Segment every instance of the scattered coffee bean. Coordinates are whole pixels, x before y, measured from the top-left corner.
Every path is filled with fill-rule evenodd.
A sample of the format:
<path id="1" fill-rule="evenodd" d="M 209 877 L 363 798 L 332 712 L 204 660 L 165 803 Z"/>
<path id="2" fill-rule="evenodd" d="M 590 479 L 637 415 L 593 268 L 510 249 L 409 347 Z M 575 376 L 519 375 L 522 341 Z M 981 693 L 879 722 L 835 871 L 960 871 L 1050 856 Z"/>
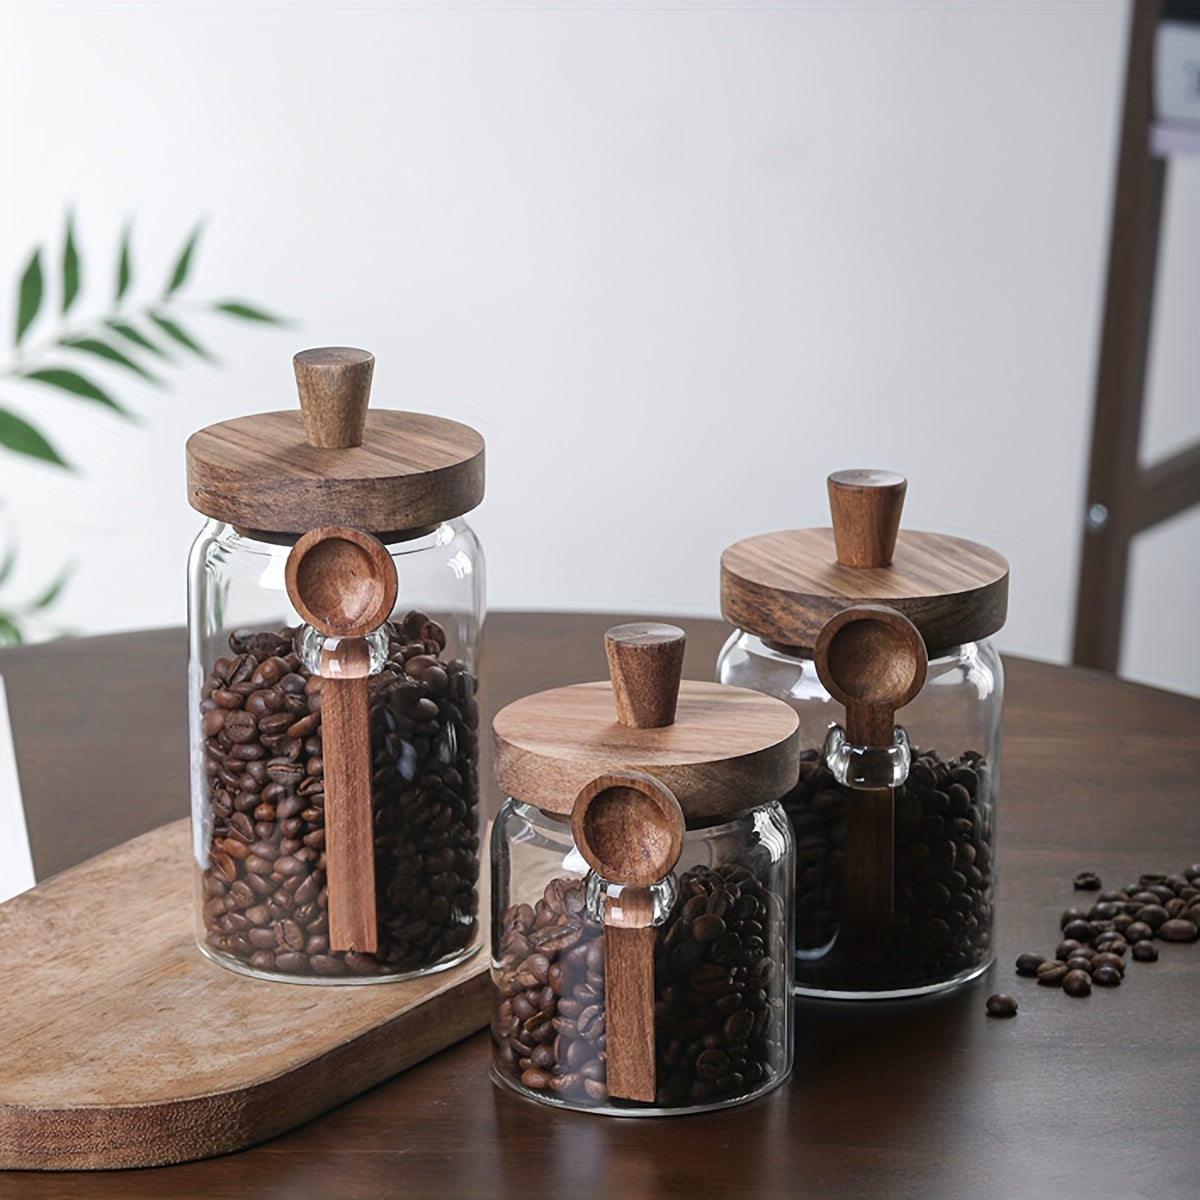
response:
<path id="1" fill-rule="evenodd" d="M 1036 976 L 1038 967 L 1047 960 L 1043 956 L 1031 953 L 1023 953 L 1016 959 L 1016 970 L 1018 975 L 1030 977 Z"/>
<path id="2" fill-rule="evenodd" d="M 1086 971 L 1076 970 L 1068 970 L 1061 980 L 1061 985 L 1065 993 L 1074 997 L 1083 997 L 1089 995 L 1092 990 L 1092 978 Z"/>
<path id="3" fill-rule="evenodd" d="M 1115 987 L 1120 986 L 1122 979 L 1122 973 L 1118 970 L 1109 966 L 1095 968 L 1091 975 L 1091 980 L 1096 986 L 1107 987 Z"/>
<path id="4" fill-rule="evenodd" d="M 1045 962 L 1036 969 L 1037 980 L 1039 984 L 1047 986 L 1061 986 L 1068 972 L 1067 963 L 1055 960 Z"/>
<path id="5" fill-rule="evenodd" d="M 1092 871 L 1083 871 L 1076 875 L 1074 882 L 1074 887 L 1079 890 L 1099 890 L 1102 886 L 1101 880 L 1098 874 Z"/>
<path id="6" fill-rule="evenodd" d="M 1184 943 L 1196 941 L 1200 934 L 1200 927 L 1191 921 L 1181 918 L 1174 918 L 1166 921 L 1157 928 L 1158 937 L 1165 941 Z"/>
<path id="7" fill-rule="evenodd" d="M 986 1011 L 988 1016 L 997 1017 L 1011 1017 L 1016 1015 L 1018 1007 L 1016 999 L 1009 995 L 1001 993 L 990 995 L 986 1002 Z"/>
<path id="8" fill-rule="evenodd" d="M 1149 941 L 1135 943 L 1131 952 L 1134 959 L 1140 962 L 1154 962 L 1158 960 L 1159 954 L 1157 947 Z"/>
<path id="9" fill-rule="evenodd" d="M 326 977 L 409 973 L 455 959 L 470 945 L 478 925 L 478 710 L 475 680 L 461 660 L 441 661 L 445 633 L 423 613 L 413 612 L 390 624 L 388 661 L 368 682 L 379 947 L 374 955 L 329 951 L 324 836 L 324 785 L 320 722 L 320 678 L 304 670 L 293 646 L 294 630 L 268 631 L 235 630 L 228 638 L 232 656 L 216 659 L 202 689 L 201 711 L 212 847 L 204 876 L 205 894 L 220 907 L 205 908 L 205 944 L 217 957 L 243 962 L 255 970 Z M 430 656 L 439 667 L 420 682 L 404 670 L 408 658 Z"/>

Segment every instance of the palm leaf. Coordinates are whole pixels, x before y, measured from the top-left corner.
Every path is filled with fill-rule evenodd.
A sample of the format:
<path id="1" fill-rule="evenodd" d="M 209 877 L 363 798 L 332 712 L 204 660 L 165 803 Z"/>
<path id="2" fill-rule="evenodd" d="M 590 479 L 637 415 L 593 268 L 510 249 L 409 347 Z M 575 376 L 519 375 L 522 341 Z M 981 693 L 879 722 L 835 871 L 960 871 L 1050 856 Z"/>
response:
<path id="1" fill-rule="evenodd" d="M 62 345 L 94 355 L 132 371 L 154 385 L 160 387 L 164 386 L 163 381 L 121 351 L 107 343 L 95 338 L 80 337 L 62 341 Z"/>
<path id="2" fill-rule="evenodd" d="M 23 635 L 15 620 L 7 614 L 0 612 L 0 644 L 19 645 L 23 643 Z"/>
<path id="3" fill-rule="evenodd" d="M 130 246 L 131 236 L 131 225 L 127 223 L 123 231 L 118 260 L 115 298 L 118 302 L 124 297 L 132 281 L 131 250 Z"/>
<path id="4" fill-rule="evenodd" d="M 131 343 L 158 356 L 166 361 L 170 361 L 170 357 L 164 349 L 146 337 L 135 327 L 125 322 L 111 320 L 106 322 L 108 327 Z"/>
<path id="5" fill-rule="evenodd" d="M 72 215 L 68 213 L 65 236 L 62 263 L 62 314 L 67 314 L 78 295 L 80 286 L 80 262 L 74 238 L 73 219 Z"/>
<path id="6" fill-rule="evenodd" d="M 287 324 L 283 319 L 244 302 L 231 300 L 213 304 L 214 310 L 240 319 L 279 325 Z"/>
<path id="7" fill-rule="evenodd" d="M 61 368 L 48 368 L 21 373 L 21 377 L 43 383 L 82 398 L 89 399 L 106 406 L 129 420 L 134 418 L 126 411 L 106 392 L 88 379 L 73 370 Z"/>
<path id="8" fill-rule="evenodd" d="M 38 430 L 25 421 L 8 410 L 0 409 L 0 445 L 14 452 L 70 469 L 68 464 Z"/>
<path id="9" fill-rule="evenodd" d="M 164 293 L 164 297 L 168 297 L 174 294 L 183 285 L 187 278 L 190 270 L 192 257 L 203 226 L 201 222 L 192 232 L 180 253 L 173 269 L 170 280 Z"/>
<path id="10" fill-rule="evenodd" d="M 35 250 L 20 280 L 18 295 L 18 306 L 15 345 L 19 346 L 25 334 L 37 315 L 41 305 L 44 290 L 40 248 Z"/>
<path id="11" fill-rule="evenodd" d="M 148 317 L 173 340 L 199 356 L 210 361 L 216 361 L 213 355 L 198 343 L 175 321 L 159 313 L 151 312 Z"/>

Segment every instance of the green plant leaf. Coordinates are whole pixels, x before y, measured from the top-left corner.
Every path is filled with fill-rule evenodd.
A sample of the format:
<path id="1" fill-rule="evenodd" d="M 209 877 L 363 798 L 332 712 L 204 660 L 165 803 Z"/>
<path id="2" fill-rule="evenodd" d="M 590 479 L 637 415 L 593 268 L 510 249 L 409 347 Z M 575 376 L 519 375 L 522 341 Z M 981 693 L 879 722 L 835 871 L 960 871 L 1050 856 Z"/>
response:
<path id="1" fill-rule="evenodd" d="M 211 362 L 216 361 L 213 355 L 198 343 L 175 321 L 159 313 L 151 312 L 148 317 L 173 340 L 199 356 Z"/>
<path id="2" fill-rule="evenodd" d="M 132 415 L 124 409 L 102 389 L 80 374 L 72 370 L 61 368 L 47 368 L 22 373 L 20 377 L 44 383 L 77 396 L 103 404 L 127 419 L 132 419 Z"/>
<path id="3" fill-rule="evenodd" d="M 24 638 L 21 630 L 13 617 L 5 613 L 0 613 L 0 644 L 19 645 L 23 643 Z"/>
<path id="4" fill-rule="evenodd" d="M 19 346 L 25 334 L 37 315 L 41 305 L 44 290 L 40 247 L 34 252 L 20 280 L 18 295 L 18 308 L 15 340 L 14 344 Z"/>
<path id="5" fill-rule="evenodd" d="M 32 602 L 28 610 L 32 612 L 40 612 L 50 607 L 57 599 L 59 595 L 70 579 L 74 572 L 76 564 L 72 562 L 65 565 L 49 588 Z"/>
<path id="6" fill-rule="evenodd" d="M 67 314 L 78 295 L 80 286 L 80 263 L 74 237 L 73 216 L 68 212 L 66 227 L 62 263 L 62 314 Z"/>
<path id="7" fill-rule="evenodd" d="M 164 386 L 163 381 L 148 371 L 121 351 L 107 343 L 95 338 L 80 337 L 64 340 L 61 345 L 97 356 L 131 370 L 152 384 L 159 387 Z"/>
<path id="8" fill-rule="evenodd" d="M 240 319 L 279 325 L 283 325 L 287 323 L 281 318 L 241 301 L 230 300 L 213 304 L 214 310 Z"/>
<path id="9" fill-rule="evenodd" d="M 127 223 L 122 233 L 117 270 L 115 297 L 116 301 L 120 301 L 127 292 L 132 280 L 131 249 L 131 225 Z"/>
<path id="10" fill-rule="evenodd" d="M 7 547 L 5 555 L 3 560 L 0 564 L 0 587 L 6 582 L 12 571 L 15 565 L 18 553 L 15 542 Z"/>
<path id="11" fill-rule="evenodd" d="M 133 344 L 158 356 L 166 361 L 171 361 L 171 356 L 161 347 L 143 335 L 137 328 L 125 322 L 111 320 L 106 323 L 109 328 Z"/>
<path id="12" fill-rule="evenodd" d="M 192 257 L 199 237 L 203 227 L 203 223 L 199 223 L 195 228 L 184 245 L 175 264 L 170 280 L 164 293 L 164 297 L 168 297 L 174 294 L 185 282 L 190 270 Z"/>
<path id="13" fill-rule="evenodd" d="M 0 445 L 14 452 L 70 469 L 69 465 L 39 431 L 21 418 L 7 410 L 0 409 Z"/>

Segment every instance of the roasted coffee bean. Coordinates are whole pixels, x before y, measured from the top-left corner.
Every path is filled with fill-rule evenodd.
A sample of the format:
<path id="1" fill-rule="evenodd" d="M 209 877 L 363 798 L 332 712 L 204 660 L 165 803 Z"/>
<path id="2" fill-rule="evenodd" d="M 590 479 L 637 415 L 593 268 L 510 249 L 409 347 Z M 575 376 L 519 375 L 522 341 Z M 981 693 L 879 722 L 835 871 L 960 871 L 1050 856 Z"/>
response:
<path id="1" fill-rule="evenodd" d="M 1159 954 L 1157 947 L 1150 941 L 1142 941 L 1134 944 L 1131 952 L 1134 959 L 1140 962 L 1154 962 L 1158 960 Z"/>
<path id="2" fill-rule="evenodd" d="M 274 939 L 285 921 L 305 928 L 275 960 L 273 969 L 290 974 L 405 974 L 452 959 L 468 947 L 476 929 L 478 862 L 477 706 L 468 721 L 462 708 L 438 705 L 439 687 L 460 695 L 474 694 L 475 683 L 462 660 L 439 661 L 446 637 L 425 614 L 408 614 L 429 635 L 421 653 L 433 658 L 445 681 L 434 675 L 436 687 L 426 686 L 392 663 L 368 681 L 377 876 L 391 881 L 378 900 L 378 955 L 343 954 L 328 951 L 324 859 L 324 784 L 319 712 L 320 678 L 303 672 L 291 646 L 292 631 L 237 631 L 229 638 L 234 657 L 216 659 L 203 688 L 202 717 L 214 836 L 207 876 L 219 882 L 243 884 L 234 914 L 248 926 L 245 949 L 211 917 L 206 941 L 216 952 L 248 962 L 252 953 L 270 948 L 247 939 L 265 929 Z M 395 625 L 389 631 L 392 650 L 404 644 Z M 420 740 L 412 738 L 416 711 L 425 729 Z M 244 914 L 252 908 L 268 924 L 255 926 Z"/>
<path id="3" fill-rule="evenodd" d="M 1098 890 L 1103 886 L 1100 877 L 1094 871 L 1083 871 L 1075 876 L 1074 883 L 1075 888 L 1081 890 Z"/>
<path id="4" fill-rule="evenodd" d="M 1064 993 L 1074 997 L 1083 997 L 1089 995 L 1092 989 L 1092 978 L 1086 971 L 1076 970 L 1070 970 L 1062 977 L 1061 984 Z"/>
<path id="5" fill-rule="evenodd" d="M 1016 1015 L 1018 1008 L 1018 1003 L 1013 996 L 1001 993 L 997 993 L 988 997 L 986 1003 L 986 1011 L 988 1016 L 997 1017 L 1011 1017 Z"/>
<path id="6" fill-rule="evenodd" d="M 1123 979 L 1120 971 L 1110 966 L 1103 966 L 1095 969 L 1091 975 L 1091 980 L 1096 986 L 1107 987 L 1119 987 Z"/>
<path id="7" fill-rule="evenodd" d="M 1047 986 L 1061 986 L 1068 970 L 1065 962 L 1054 960 L 1043 963 L 1037 970 L 1037 980 L 1039 984 Z"/>
<path id="8" fill-rule="evenodd" d="M 1183 943 L 1196 941 L 1200 934 L 1200 927 L 1191 921 L 1183 918 L 1173 918 L 1166 921 L 1158 927 L 1157 933 L 1159 938 L 1165 941 Z"/>
<path id="9" fill-rule="evenodd" d="M 1023 953 L 1016 959 L 1016 970 L 1019 975 L 1031 977 L 1036 976 L 1038 967 L 1042 965 L 1046 960 L 1043 956 L 1031 953 Z"/>

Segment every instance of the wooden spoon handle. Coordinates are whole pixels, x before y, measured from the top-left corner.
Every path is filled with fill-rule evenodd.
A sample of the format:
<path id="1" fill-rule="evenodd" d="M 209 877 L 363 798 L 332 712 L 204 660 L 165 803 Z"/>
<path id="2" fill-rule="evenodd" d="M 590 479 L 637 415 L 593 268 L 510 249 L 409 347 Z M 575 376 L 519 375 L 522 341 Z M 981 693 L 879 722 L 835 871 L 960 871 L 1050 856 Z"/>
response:
<path id="1" fill-rule="evenodd" d="M 334 950 L 373 953 L 378 949 L 376 912 L 373 816 L 371 794 L 368 696 L 366 678 L 369 667 L 368 646 L 360 639 L 342 639 L 337 652 L 324 651 L 322 657 L 321 713 L 325 803 L 326 865 L 330 947 Z M 336 654 L 338 666 L 332 664 Z"/>
<path id="2" fill-rule="evenodd" d="M 648 923 L 652 918 L 652 898 L 647 888 L 624 888 L 621 893 L 619 914 L 614 911 L 610 900 L 610 918 L 605 930 L 605 1005 L 607 1085 L 610 1096 L 652 1103 L 656 1097 L 654 1005 L 654 952 L 658 931 Z"/>
<path id="3" fill-rule="evenodd" d="M 894 877 L 894 793 L 892 788 L 846 790 L 845 821 L 846 852 L 842 913 L 849 935 L 876 933 L 889 924 L 893 909 Z"/>

